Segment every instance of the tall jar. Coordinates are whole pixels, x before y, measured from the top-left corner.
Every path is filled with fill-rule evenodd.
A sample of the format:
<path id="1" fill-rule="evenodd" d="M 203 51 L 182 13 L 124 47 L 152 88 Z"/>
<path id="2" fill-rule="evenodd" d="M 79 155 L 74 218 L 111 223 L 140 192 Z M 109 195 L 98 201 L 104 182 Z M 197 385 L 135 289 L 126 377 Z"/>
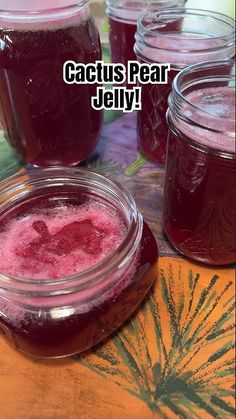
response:
<path id="1" fill-rule="evenodd" d="M 79 353 L 95 345 L 116 330 L 138 307 L 156 278 L 156 265 L 158 257 L 158 250 L 154 237 L 139 211 L 131 195 L 118 183 L 109 178 L 86 169 L 62 168 L 35 169 L 25 174 L 16 175 L 2 182 L 0 189 L 0 334 L 18 350 L 35 357 L 61 357 Z M 120 221 L 116 224 L 112 221 L 114 217 Z"/>
<path id="2" fill-rule="evenodd" d="M 55 166 L 62 165 L 66 166 L 75 165 L 87 158 L 97 145 L 102 121 L 102 113 L 91 108 L 91 97 L 96 95 L 96 85 L 68 85 L 63 82 L 63 63 L 69 59 L 79 63 L 93 63 L 101 58 L 101 51 L 99 35 L 93 19 L 89 11 L 88 0 L 56 0 L 51 3 L 47 0 L 2 0 L 0 10 L 0 117 L 6 138 L 23 160 L 35 166 Z"/>
<path id="3" fill-rule="evenodd" d="M 166 121 L 167 101 L 168 96 L 171 90 L 171 85 L 174 78 L 183 68 L 194 63 L 229 59 L 233 57 L 235 52 L 235 27 L 234 20 L 227 16 L 209 11 L 204 10 L 184 9 L 177 9 L 150 13 L 140 18 L 136 38 L 135 51 L 138 58 L 141 62 L 150 63 L 170 63 L 171 67 L 168 78 L 168 84 L 160 85 L 156 85 L 146 84 L 142 86 L 142 109 L 138 113 L 138 143 L 140 149 L 147 159 L 161 165 L 165 164 L 167 136 L 168 129 Z"/>
<path id="4" fill-rule="evenodd" d="M 182 71 L 174 81 L 172 93 L 169 98 L 169 108 L 167 116 L 169 127 L 169 135 L 167 155 L 164 200 L 163 227 L 166 234 L 173 246 L 184 255 L 199 262 L 216 265 L 226 265 L 236 262 L 236 195 L 235 190 L 236 168 L 235 139 L 235 77 L 234 60 L 196 64 Z"/>
<path id="5" fill-rule="evenodd" d="M 133 49 L 135 40 L 134 36 L 137 29 L 137 21 L 141 15 L 148 11 L 168 8 L 182 6 L 185 4 L 186 0 L 150 0 L 152 1 L 144 0 L 106 0 L 106 12 L 109 18 L 109 24 L 110 28 L 109 35 L 111 50 L 112 63 L 121 63 L 127 65 L 128 60 L 136 60 L 136 56 Z"/>

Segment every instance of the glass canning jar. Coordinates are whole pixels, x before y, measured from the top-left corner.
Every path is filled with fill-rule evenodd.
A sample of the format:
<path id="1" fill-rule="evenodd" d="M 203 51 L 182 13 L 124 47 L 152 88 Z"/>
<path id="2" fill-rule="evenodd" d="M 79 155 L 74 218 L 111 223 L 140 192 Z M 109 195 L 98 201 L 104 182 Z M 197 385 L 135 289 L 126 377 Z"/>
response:
<path id="1" fill-rule="evenodd" d="M 120 184 L 105 176 L 86 169 L 60 168 L 30 170 L 27 174 L 19 174 L 7 179 L 0 184 L 0 238 L 2 245 L 0 251 L 0 331 L 15 348 L 29 355 L 37 357 L 62 357 L 81 352 L 95 345 L 116 330 L 138 307 L 156 278 L 156 267 L 158 252 L 155 239 L 139 211 L 131 195 Z M 79 255 L 72 245 L 76 238 L 85 258 L 94 257 L 99 233 L 104 241 L 109 230 L 110 240 L 115 241 L 117 232 L 112 231 L 111 217 L 104 219 L 104 215 L 109 212 L 120 217 L 125 228 L 118 247 L 97 262 L 92 262 L 84 271 L 62 276 L 56 274 L 57 266 L 51 257 L 60 260 L 64 270 L 71 264 L 70 255 Z M 4 264 L 10 253 L 13 265 L 26 269 L 27 275 L 12 275 L 3 268 Z M 77 213 L 86 205 L 92 206 L 91 221 L 88 215 L 84 227 L 76 221 Z M 40 267 L 50 266 L 54 263 L 54 278 L 40 276 Z M 103 216 L 103 233 L 97 230 L 91 231 L 90 221 L 94 222 Z M 37 225 L 37 238 L 30 242 L 24 242 L 31 233 Z M 55 220 L 56 226 L 56 234 L 52 234 L 52 224 Z M 68 214 L 76 212 L 73 223 Z M 55 247 L 55 243 L 60 235 L 59 246 Z M 8 243 L 13 231 L 13 243 Z M 94 211 L 93 205 L 99 206 L 99 210 Z"/>
<path id="2" fill-rule="evenodd" d="M 164 199 L 163 228 L 173 246 L 184 255 L 199 262 L 215 265 L 226 265 L 236 262 L 236 195 L 235 190 L 236 168 L 235 139 L 235 77 L 234 60 L 196 64 L 187 68 L 180 73 L 174 81 L 172 93 L 169 98 L 169 108 L 167 116 L 169 128 Z"/>
<path id="3" fill-rule="evenodd" d="M 109 18 L 109 34 L 112 62 L 115 63 L 123 63 L 126 67 L 128 60 L 136 60 L 136 56 L 134 52 L 135 33 L 137 29 L 137 22 L 140 16 L 146 12 L 149 11 L 164 9 L 173 7 L 184 6 L 186 0 L 150 0 L 152 1 L 144 0 L 106 0 L 106 12 Z"/>
<path id="4" fill-rule="evenodd" d="M 63 63 L 69 59 L 79 63 L 93 63 L 101 58 L 101 51 L 99 35 L 93 19 L 89 11 L 88 0 L 55 0 L 51 3 L 47 0 L 2 0 L 0 6 L 0 119 L 7 139 L 12 146 L 25 161 L 35 166 L 56 166 L 61 165 L 68 166 L 75 165 L 87 158 L 97 145 L 102 121 L 102 111 L 96 111 L 91 106 L 91 97 L 96 95 L 96 84 L 68 85 L 63 80 Z"/>
<path id="5" fill-rule="evenodd" d="M 142 85 L 142 110 L 138 111 L 138 141 L 139 147 L 142 152 L 149 160 L 161 165 L 165 164 L 167 135 L 168 129 L 166 121 L 166 113 L 168 106 L 167 101 L 171 88 L 174 77 L 184 68 L 194 63 L 229 59 L 233 57 L 235 52 L 235 24 L 234 20 L 227 16 L 207 10 L 187 9 L 173 9 L 162 11 L 149 13 L 141 17 L 138 22 L 138 28 L 136 36 L 135 51 L 138 58 L 141 62 L 150 63 L 170 63 L 171 67 L 168 78 L 168 84 L 159 85 L 149 84 Z"/>

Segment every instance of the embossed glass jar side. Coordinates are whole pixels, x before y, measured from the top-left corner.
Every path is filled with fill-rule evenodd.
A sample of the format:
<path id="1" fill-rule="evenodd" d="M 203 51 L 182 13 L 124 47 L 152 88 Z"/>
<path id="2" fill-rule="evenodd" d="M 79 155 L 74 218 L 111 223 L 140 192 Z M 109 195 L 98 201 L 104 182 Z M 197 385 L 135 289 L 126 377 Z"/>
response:
<path id="1" fill-rule="evenodd" d="M 166 234 L 173 246 L 184 255 L 195 260 L 208 264 L 221 265 L 227 265 L 235 262 L 236 218 L 236 209 L 235 180 L 236 176 L 235 145 L 235 79 L 233 65 L 233 61 L 227 61 L 194 65 L 182 71 L 177 77 L 173 84 L 173 91 L 169 98 L 169 108 L 167 116 L 169 127 L 164 200 L 163 227 Z"/>

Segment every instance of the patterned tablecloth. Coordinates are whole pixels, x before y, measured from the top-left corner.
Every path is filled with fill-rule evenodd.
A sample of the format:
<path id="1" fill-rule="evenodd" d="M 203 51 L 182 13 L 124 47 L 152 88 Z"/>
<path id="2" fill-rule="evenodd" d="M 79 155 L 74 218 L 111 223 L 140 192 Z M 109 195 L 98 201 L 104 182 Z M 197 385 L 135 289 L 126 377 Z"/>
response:
<path id="1" fill-rule="evenodd" d="M 205 268 L 180 258 L 168 244 L 162 233 L 161 222 L 164 171 L 145 161 L 137 154 L 135 120 L 135 114 L 120 116 L 116 113 L 108 113 L 99 146 L 91 158 L 86 162 L 86 166 L 109 174 L 118 179 L 130 190 L 146 220 L 152 229 L 157 239 L 161 257 L 159 261 L 155 286 L 146 302 L 129 322 L 109 340 L 87 354 L 63 360 L 41 360 L 29 359 L 11 349 L 0 336 L 0 419 L 98 419 L 204 418 L 233 418 L 235 385 L 234 378 L 234 288 L 234 269 Z M 20 169 L 22 165 L 0 134 L 0 180 Z"/>

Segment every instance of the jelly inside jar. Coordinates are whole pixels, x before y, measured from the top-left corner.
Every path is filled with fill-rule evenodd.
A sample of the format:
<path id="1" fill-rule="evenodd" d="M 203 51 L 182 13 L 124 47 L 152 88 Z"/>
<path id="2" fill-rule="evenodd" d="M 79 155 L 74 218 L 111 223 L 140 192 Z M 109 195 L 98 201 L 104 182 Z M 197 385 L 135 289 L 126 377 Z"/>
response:
<path id="1" fill-rule="evenodd" d="M 235 137 L 226 134 L 235 131 L 235 123 L 234 119 L 235 111 L 234 89 L 228 86 L 215 86 L 197 90 L 186 95 L 187 100 L 196 107 L 191 116 L 194 123 L 187 123 L 180 119 L 174 118 L 175 128 L 170 131 L 168 150 L 163 218 L 164 231 L 174 247 L 186 256 L 203 263 L 214 265 L 227 265 L 235 262 L 236 237 L 235 239 L 236 218 L 235 180 L 236 176 L 235 155 Z M 182 105 L 183 113 L 187 116 L 188 106 Z"/>
<path id="2" fill-rule="evenodd" d="M 85 203 L 77 206 L 57 202 L 56 206 L 46 207 L 46 202 L 39 208 L 15 217 L 8 221 L 3 222 L 4 228 L 0 235 L 0 240 L 2 244 L 0 252 L 1 257 L 0 264 L 0 271 L 18 277 L 34 279 L 40 279 L 61 278 L 85 271 L 101 261 L 116 250 L 127 234 L 127 228 L 123 220 L 117 212 L 96 202 L 89 200 Z"/>
<path id="3" fill-rule="evenodd" d="M 90 197 L 74 195 L 67 197 L 63 195 L 36 197 L 21 203 L 0 218 L 0 272 L 9 276 L 42 282 L 49 280 L 56 280 L 55 289 L 70 276 L 79 275 L 103 261 L 108 265 L 112 255 L 122 244 L 128 233 L 127 222 L 117 209 L 105 201 L 95 200 Z M 56 300 L 51 298 L 39 298 L 25 299 L 25 295 L 10 298 L 0 297 L 0 327 L 8 340 L 18 349 L 30 355 L 42 357 L 55 357 L 71 355 L 85 350 L 97 343 L 111 333 L 125 321 L 139 304 L 151 286 L 155 277 L 155 265 L 157 258 L 157 248 L 155 240 L 147 225 L 144 224 L 143 235 L 139 245 L 126 266 L 104 275 L 104 280 L 67 295 L 58 293 Z"/>
<path id="4" fill-rule="evenodd" d="M 6 22 L 1 20 L 0 35 L 0 102 L 4 111 L 0 117 L 6 137 L 12 146 L 25 161 L 37 167 L 61 166 L 73 166 L 87 159 L 98 143 L 102 120 L 102 112 L 91 108 L 91 97 L 96 96 L 97 83 L 82 85 L 65 83 L 62 76 L 63 66 L 66 61 L 71 60 L 86 65 L 101 59 L 101 49 L 99 36 L 93 20 L 88 14 L 87 7 L 83 10 L 79 10 L 72 15 L 65 10 L 65 16 L 56 17 L 49 13 L 47 19 L 40 19 L 40 13 L 33 13 L 23 19 L 10 19 Z"/>

